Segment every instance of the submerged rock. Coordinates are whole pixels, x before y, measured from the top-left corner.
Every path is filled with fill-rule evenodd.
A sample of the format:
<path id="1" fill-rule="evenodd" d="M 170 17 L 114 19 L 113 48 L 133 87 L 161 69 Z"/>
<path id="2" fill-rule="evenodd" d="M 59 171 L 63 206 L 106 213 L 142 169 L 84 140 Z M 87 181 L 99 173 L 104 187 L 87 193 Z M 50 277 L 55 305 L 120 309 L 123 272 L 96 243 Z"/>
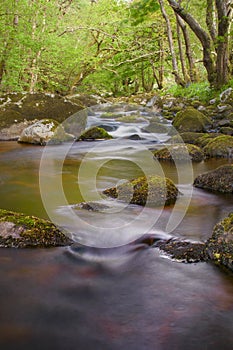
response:
<path id="1" fill-rule="evenodd" d="M 23 143 L 28 143 L 32 144 L 45 145 L 49 143 L 49 142 L 55 144 L 60 143 L 66 141 L 72 140 L 75 138 L 71 135 L 66 133 L 62 125 L 58 125 L 60 124 L 54 120 L 50 119 L 45 119 L 38 121 L 24 129 L 20 136 L 18 140 L 18 142 Z"/>
<path id="2" fill-rule="evenodd" d="M 217 224 L 215 226 L 211 237 L 206 243 L 207 248 L 206 249 L 209 257 L 214 263 L 218 265 L 222 265 L 233 271 L 233 213 L 230 213 L 228 217 L 227 217 Z"/>
<path id="3" fill-rule="evenodd" d="M 215 191 L 225 193 L 233 193 L 233 164 L 229 165 L 225 165 L 221 166 L 214 170 L 201 174 L 195 178 L 194 182 L 194 186 L 200 188 L 206 189 L 211 191 Z"/>
<path id="4" fill-rule="evenodd" d="M 87 130 L 77 139 L 81 141 L 86 140 L 93 140 L 108 139 L 112 139 L 112 136 L 104 129 L 96 126 Z"/>
<path id="5" fill-rule="evenodd" d="M 176 129 L 177 131 L 182 132 L 206 132 L 208 129 L 212 124 L 211 120 L 201 112 L 192 107 L 189 107 L 177 113 L 173 121 L 173 125 Z"/>
<path id="6" fill-rule="evenodd" d="M 74 242 L 68 237 L 53 224 L 51 222 L 32 216 L 28 216 L 20 213 L 16 213 L 11 211 L 0 209 L 0 247 L 20 248 L 37 247 L 46 247 L 65 246 L 70 245 Z"/>
<path id="7" fill-rule="evenodd" d="M 229 158 L 233 158 L 233 136 L 224 135 L 223 136 L 219 136 L 209 141 L 205 147 L 203 149 L 206 156 L 207 157 L 216 157 Z"/>
<path id="8" fill-rule="evenodd" d="M 175 145 L 168 146 L 154 152 L 154 157 L 160 160 L 176 161 L 180 161 L 183 162 L 188 161 L 201 162 L 204 158 L 204 154 L 202 150 L 198 147 L 194 145 L 190 144 L 173 144 Z"/>
<path id="9" fill-rule="evenodd" d="M 147 205 L 158 206 L 169 205 L 174 204 L 177 198 L 179 192 L 177 188 L 174 184 L 170 179 L 154 175 L 155 176 L 144 176 L 131 180 L 119 185 L 120 186 L 110 188 L 103 191 L 104 194 L 113 198 L 117 198 L 119 200 L 133 204 L 141 205 L 143 206 Z"/>

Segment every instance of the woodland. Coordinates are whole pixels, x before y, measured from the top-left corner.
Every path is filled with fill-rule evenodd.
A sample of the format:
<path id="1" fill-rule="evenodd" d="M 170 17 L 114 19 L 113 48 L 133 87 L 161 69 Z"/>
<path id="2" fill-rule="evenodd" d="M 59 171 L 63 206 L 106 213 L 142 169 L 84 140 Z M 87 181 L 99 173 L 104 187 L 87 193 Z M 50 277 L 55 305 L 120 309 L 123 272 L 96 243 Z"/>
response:
<path id="1" fill-rule="evenodd" d="M 194 84 L 219 90 L 232 85 L 233 63 L 232 18 L 233 0 L 209 0 L 203 1 L 191 0 L 48 0 L 1 0 L 0 21 L 1 42 L 0 49 L 0 93 L 27 91 L 27 92 L 56 92 L 60 94 L 83 93 L 109 94 L 117 96 L 168 89 L 172 86 L 187 87 Z"/>

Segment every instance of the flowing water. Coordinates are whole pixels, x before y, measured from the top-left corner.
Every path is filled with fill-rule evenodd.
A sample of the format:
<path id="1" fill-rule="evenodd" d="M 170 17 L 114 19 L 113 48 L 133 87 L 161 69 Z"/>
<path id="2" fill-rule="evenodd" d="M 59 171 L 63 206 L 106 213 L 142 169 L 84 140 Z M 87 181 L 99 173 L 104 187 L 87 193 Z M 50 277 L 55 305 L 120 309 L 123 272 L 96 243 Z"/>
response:
<path id="1" fill-rule="evenodd" d="M 0 143 L 0 184 L 1 208 L 52 219 L 67 231 L 77 243 L 67 248 L 15 250 L 17 249 L 0 249 L 0 293 L 1 297 L 0 326 L 0 349 L 121 349 L 144 350 L 223 349 L 233 349 L 233 276 L 208 263 L 186 264 L 174 262 L 159 253 L 156 248 L 140 243 L 140 237 L 145 233 L 161 238 L 173 236 L 201 242 L 209 237 L 215 224 L 233 210 L 232 196 L 216 194 L 193 188 L 190 181 L 198 174 L 229 162 L 225 160 L 211 160 L 191 165 L 165 163 L 161 166 L 153 159 L 149 150 L 160 147 L 169 138 L 167 133 L 149 132 L 145 129 L 152 117 L 143 109 L 140 114 L 143 118 L 135 122 L 127 123 L 116 118 L 101 118 L 101 106 L 88 112 L 87 126 L 102 125 L 115 137 L 111 141 L 82 142 L 45 147 L 30 146 L 10 142 Z M 137 177 L 148 171 L 164 174 L 177 184 L 181 193 L 175 207 L 169 207 L 162 211 L 158 208 L 144 207 L 103 199 L 102 190 L 117 184 L 123 180 Z M 99 206 L 97 211 L 76 208 L 76 204 L 84 201 L 96 201 Z M 164 124 L 162 118 L 155 116 Z"/>

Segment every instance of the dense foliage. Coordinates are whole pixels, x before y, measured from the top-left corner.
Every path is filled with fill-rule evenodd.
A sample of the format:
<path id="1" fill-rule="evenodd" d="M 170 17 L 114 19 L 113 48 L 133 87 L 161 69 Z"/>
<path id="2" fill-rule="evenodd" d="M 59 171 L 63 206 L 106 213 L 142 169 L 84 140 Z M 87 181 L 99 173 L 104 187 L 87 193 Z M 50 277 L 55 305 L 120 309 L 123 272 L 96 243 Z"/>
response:
<path id="1" fill-rule="evenodd" d="M 232 52 L 231 27 L 232 1 L 223 0 L 228 10 L 225 23 L 225 33 L 219 34 L 219 27 L 223 20 L 213 15 L 219 15 L 218 6 L 219 1 L 208 0 L 203 2 L 185 0 L 181 1 L 139 0 L 130 1 L 120 0 L 15 0 L 5 1 L 1 0 L 0 21 L 1 42 L 0 57 L 0 88 L 2 92 L 23 91 L 53 91 L 61 93 L 82 92 L 100 92 L 118 94 L 129 94 L 156 89 L 162 89 L 175 81 L 179 86 L 186 86 L 201 80 L 208 80 L 212 86 L 218 75 L 219 62 L 212 59 L 218 56 L 225 50 L 224 63 L 227 59 L 227 70 L 223 80 L 218 82 L 219 88 L 230 80 L 232 73 Z M 185 16 L 179 16 L 173 8 L 177 5 L 182 6 L 186 14 L 195 16 L 197 12 L 200 28 L 210 41 L 210 48 L 214 53 L 210 58 L 213 62 L 212 68 L 215 74 L 210 82 L 208 67 L 202 57 L 204 49 L 203 44 L 197 34 L 186 20 Z"/>

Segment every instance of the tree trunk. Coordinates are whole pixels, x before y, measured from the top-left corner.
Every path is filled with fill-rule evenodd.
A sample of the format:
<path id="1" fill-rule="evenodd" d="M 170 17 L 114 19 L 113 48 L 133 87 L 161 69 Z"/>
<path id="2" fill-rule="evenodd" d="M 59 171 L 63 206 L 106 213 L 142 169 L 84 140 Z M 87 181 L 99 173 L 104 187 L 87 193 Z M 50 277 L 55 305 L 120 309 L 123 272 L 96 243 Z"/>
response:
<path id="1" fill-rule="evenodd" d="M 189 69 L 188 68 L 189 75 L 191 82 L 196 82 L 197 80 L 197 74 L 195 66 L 195 64 L 192 52 L 191 45 L 190 37 L 186 26 L 184 21 L 178 16 L 177 15 L 177 19 L 182 30 L 183 35 L 184 39 L 186 52 L 186 56 L 188 61 L 188 65 Z"/>
<path id="2" fill-rule="evenodd" d="M 206 18 L 206 21 L 207 27 L 209 31 L 211 38 L 214 44 L 216 42 L 217 32 L 216 26 L 216 22 L 214 4 L 214 0 L 207 0 Z"/>
<path id="3" fill-rule="evenodd" d="M 167 34 L 170 52 L 171 53 L 172 61 L 173 75 L 174 73 L 176 83 L 180 85 L 185 85 L 185 83 L 184 83 L 179 75 L 178 66 L 175 51 L 173 41 L 172 30 L 170 20 L 165 10 L 163 0 L 158 0 L 160 5 L 161 11 L 166 23 L 167 29 Z"/>
<path id="4" fill-rule="evenodd" d="M 217 45 L 216 52 L 217 50 L 216 71 L 217 71 L 216 84 L 217 88 L 218 88 L 227 83 L 229 78 L 229 62 L 228 43 L 228 39 L 229 19 L 229 11 L 232 12 L 230 7 L 229 2 L 220 0 L 215 0 L 218 17 L 218 32 Z"/>
<path id="5" fill-rule="evenodd" d="M 177 38 L 179 50 L 179 54 L 181 66 L 183 77 L 185 84 L 187 84 L 189 80 L 189 78 L 187 74 L 186 66 L 184 57 L 183 48 L 181 37 L 181 34 L 179 21 L 178 19 L 179 17 L 176 13 L 176 22 Z"/>
<path id="6" fill-rule="evenodd" d="M 174 11 L 176 13 L 188 24 L 191 29 L 195 34 L 200 41 L 202 45 L 203 53 L 203 63 L 205 67 L 207 72 L 208 80 L 211 86 L 215 85 L 216 78 L 215 69 L 215 65 L 212 58 L 211 53 L 211 41 L 210 37 L 195 19 L 189 13 L 185 11 L 185 9 L 180 6 L 176 1 L 172 0 L 167 0 L 170 5 Z"/>

